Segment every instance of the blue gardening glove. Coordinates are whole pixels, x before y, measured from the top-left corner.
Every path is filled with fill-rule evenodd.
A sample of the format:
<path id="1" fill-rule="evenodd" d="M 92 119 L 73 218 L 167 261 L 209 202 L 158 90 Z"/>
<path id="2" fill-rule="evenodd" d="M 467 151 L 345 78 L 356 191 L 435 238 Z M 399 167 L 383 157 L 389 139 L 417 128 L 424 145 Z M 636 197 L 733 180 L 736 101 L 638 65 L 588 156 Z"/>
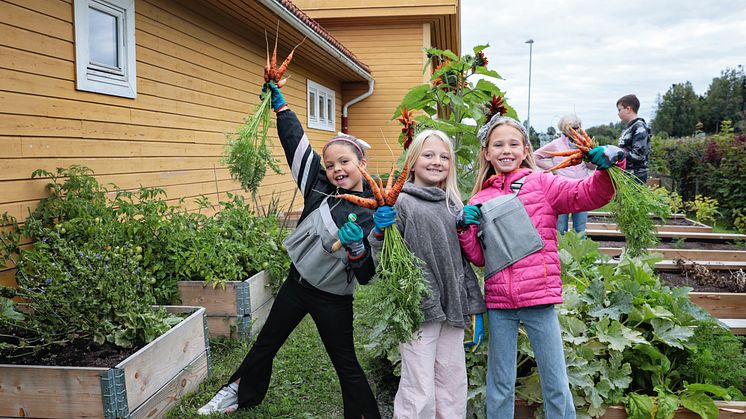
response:
<path id="1" fill-rule="evenodd" d="M 457 220 L 457 228 L 463 229 L 470 225 L 479 225 L 480 223 L 481 211 L 479 207 L 474 205 L 466 205 L 461 212 Z"/>
<path id="2" fill-rule="evenodd" d="M 615 146 L 610 145 L 606 146 L 599 146 L 595 147 L 588 152 L 588 155 L 591 162 L 596 165 L 598 169 L 605 170 L 609 168 L 624 158 L 625 155 L 623 150 Z"/>
<path id="3" fill-rule="evenodd" d="M 274 111 L 276 112 L 281 108 L 287 104 L 287 103 L 282 94 L 277 86 L 274 82 L 270 81 L 270 82 L 264 84 L 261 92 L 265 92 L 270 89 L 271 95 L 271 105 Z"/>
<path id="4" fill-rule="evenodd" d="M 471 316 L 471 340 L 467 340 L 464 344 L 464 349 L 469 349 L 472 353 L 477 351 L 481 345 L 484 339 L 485 333 L 484 325 L 485 321 L 485 313 L 477 314 Z"/>
<path id="5" fill-rule="evenodd" d="M 394 224 L 396 216 L 396 211 L 393 207 L 389 206 L 379 206 L 373 215 L 375 225 L 374 230 L 375 234 L 379 235 L 382 234 L 384 229 Z"/>
<path id="6" fill-rule="evenodd" d="M 338 234 L 339 239 L 342 244 L 347 250 L 351 257 L 355 257 L 360 255 L 365 252 L 365 247 L 363 241 L 363 229 L 358 224 L 353 221 L 348 221 L 339 229 Z"/>

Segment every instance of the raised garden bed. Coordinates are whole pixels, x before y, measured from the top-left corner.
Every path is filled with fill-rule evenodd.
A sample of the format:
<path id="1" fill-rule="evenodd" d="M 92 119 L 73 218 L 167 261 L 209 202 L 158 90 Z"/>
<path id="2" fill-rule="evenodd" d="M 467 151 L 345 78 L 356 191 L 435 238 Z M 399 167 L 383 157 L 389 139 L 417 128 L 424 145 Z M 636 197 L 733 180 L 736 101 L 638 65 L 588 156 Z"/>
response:
<path id="1" fill-rule="evenodd" d="M 209 343 L 205 331 L 205 309 L 200 307 L 168 306 L 167 311 L 174 313 L 192 313 L 173 328 L 112 367 L 78 367 L 19 365 L 0 364 L 0 417 L 64 418 L 81 417 L 112 418 L 136 418 L 159 417 L 184 394 L 195 390 L 208 375 L 210 354 Z"/>
<path id="2" fill-rule="evenodd" d="M 746 415 L 746 402 L 739 401 L 734 402 L 715 401 L 719 409 L 719 418 L 724 419 L 743 419 Z M 515 419 L 535 419 L 534 412 L 537 406 L 528 404 L 521 400 L 516 400 L 516 407 L 514 415 Z M 605 414 L 600 418 L 607 419 L 625 419 L 628 417 L 623 406 L 609 406 Z M 677 410 L 674 416 L 675 419 L 700 419 L 699 415 L 692 412 L 687 409 L 681 408 Z"/>
<path id="3" fill-rule="evenodd" d="M 686 218 L 671 218 L 664 223 L 661 219 L 656 219 L 656 230 L 659 232 L 693 232 L 710 233 L 713 231 L 712 227 Z M 586 227 L 587 230 L 619 230 L 612 217 L 602 216 L 589 216 Z"/>
<path id="4" fill-rule="evenodd" d="M 270 277 L 267 271 L 261 271 L 245 281 L 226 281 L 224 286 L 213 287 L 200 281 L 178 281 L 178 288 L 182 304 L 205 307 L 209 337 L 226 337 L 240 339 L 247 339 L 257 334 L 264 324 L 268 315 L 274 300 L 269 284 Z"/>

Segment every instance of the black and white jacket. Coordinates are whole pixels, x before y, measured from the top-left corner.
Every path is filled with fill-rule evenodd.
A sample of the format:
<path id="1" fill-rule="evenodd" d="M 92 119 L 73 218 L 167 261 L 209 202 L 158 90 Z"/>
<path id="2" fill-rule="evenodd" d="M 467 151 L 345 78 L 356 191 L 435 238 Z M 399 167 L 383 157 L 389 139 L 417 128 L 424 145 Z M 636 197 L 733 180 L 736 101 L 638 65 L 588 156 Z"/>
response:
<path id="1" fill-rule="evenodd" d="M 619 147 L 625 150 L 627 161 L 626 169 L 635 173 L 648 170 L 648 157 L 651 146 L 651 141 L 650 130 L 643 118 L 636 118 L 629 122 L 627 127 L 622 131 L 618 144 Z"/>
<path id="2" fill-rule="evenodd" d="M 358 282 L 362 284 L 368 283 L 375 273 L 375 267 L 373 262 L 367 237 L 374 225 L 372 216 L 373 210 L 357 206 L 345 200 L 334 198 L 333 195 L 347 193 L 369 198 L 373 196 L 369 185 L 364 181 L 364 189 L 361 193 L 335 187 L 328 179 L 319 154 L 313 150 L 300 122 L 292 110 L 287 109 L 277 113 L 277 130 L 292 176 L 304 198 L 304 207 L 298 223 L 303 221 L 311 212 L 318 208 L 326 197 L 332 195 L 328 200 L 334 222 L 339 227 L 345 224 L 350 213 L 355 213 L 358 217 L 356 221 L 363 229 L 366 252 L 364 257 L 349 262 L 349 266 Z M 314 288 L 301 278 L 295 266 L 291 265 L 289 278 L 298 282 L 307 287 Z"/>

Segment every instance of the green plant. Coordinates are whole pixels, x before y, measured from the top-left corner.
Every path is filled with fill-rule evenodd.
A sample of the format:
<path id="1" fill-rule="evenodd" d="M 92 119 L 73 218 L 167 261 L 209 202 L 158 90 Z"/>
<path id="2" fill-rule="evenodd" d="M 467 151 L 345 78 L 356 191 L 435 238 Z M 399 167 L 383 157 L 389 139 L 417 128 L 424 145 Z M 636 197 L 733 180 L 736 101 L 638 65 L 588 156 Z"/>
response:
<path id="1" fill-rule="evenodd" d="M 705 223 L 707 222 L 714 224 L 716 220 L 715 216 L 721 214 L 718 210 L 719 203 L 718 200 L 707 196 L 698 195 L 695 196 L 693 201 L 686 202 L 686 206 L 689 210 L 694 212 L 694 218 L 699 222 Z"/>
<path id="2" fill-rule="evenodd" d="M 683 249 L 685 245 L 686 241 L 686 237 L 678 237 L 680 238 L 676 238 L 672 239 L 671 244 L 672 242 L 672 247 L 676 249 Z"/>
<path id="3" fill-rule="evenodd" d="M 661 201 L 667 204 L 672 214 L 676 213 L 680 213 L 684 208 L 683 201 L 681 197 L 677 192 L 673 191 L 669 191 L 664 187 L 654 186 L 650 186 L 651 189 L 655 195 L 659 197 Z"/>
<path id="4" fill-rule="evenodd" d="M 271 118 L 271 95 L 267 92 L 262 95 L 261 100 L 254 113 L 246 117 L 244 123 L 234 132 L 227 133 L 228 143 L 223 155 L 221 163 L 228 165 L 231 176 L 240 182 L 243 189 L 255 196 L 258 189 L 265 175 L 268 165 L 276 174 L 282 174 L 275 158 L 269 149 L 267 137 Z"/>
<path id="5" fill-rule="evenodd" d="M 733 215 L 734 215 L 733 224 L 737 229 L 740 233 L 746 233 L 746 208 L 741 208 L 734 210 Z"/>
<path id="6" fill-rule="evenodd" d="M 408 124 L 403 131 L 424 129 L 431 128 L 442 130 L 453 139 L 456 156 L 459 187 L 462 193 L 468 193 L 473 187 L 477 168 L 475 162 L 479 161 L 480 144 L 476 136 L 478 128 L 485 123 L 485 116 L 491 112 L 499 112 L 510 117 L 517 117 L 515 110 L 507 104 L 504 93 L 489 79 L 503 79 L 496 71 L 487 68 L 488 61 L 483 52 L 489 45 L 479 45 L 473 48 L 473 55 L 458 56 L 449 50 L 426 49 L 427 57 L 436 64 L 429 83 L 416 86 L 408 91 L 392 119 L 402 116 L 402 111 L 420 111 L 424 112 L 414 118 L 416 124 L 412 126 Z M 403 144 L 406 140 L 407 134 L 405 131 L 399 139 Z M 476 121 L 475 126 L 470 121 Z"/>
<path id="7" fill-rule="evenodd" d="M 734 399 L 743 399 L 740 389 L 746 379 L 746 358 L 744 354 L 744 338 L 733 335 L 730 331 L 719 324 L 712 322 L 699 325 L 695 330 L 690 343 L 692 350 L 688 359 L 679 369 L 682 379 L 689 382 L 714 384 L 728 389 Z"/>

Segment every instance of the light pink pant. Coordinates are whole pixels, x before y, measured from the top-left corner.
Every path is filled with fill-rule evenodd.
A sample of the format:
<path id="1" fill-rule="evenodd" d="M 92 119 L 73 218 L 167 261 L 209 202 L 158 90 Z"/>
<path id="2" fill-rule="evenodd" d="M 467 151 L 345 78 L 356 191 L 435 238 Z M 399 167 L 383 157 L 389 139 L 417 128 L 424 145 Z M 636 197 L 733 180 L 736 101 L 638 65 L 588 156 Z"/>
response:
<path id="1" fill-rule="evenodd" d="M 394 402 L 394 419 L 430 419 L 434 418 L 453 419 L 464 418 L 466 414 L 467 392 L 467 380 L 464 347 L 463 349 L 464 329 L 451 327 L 445 322 L 428 322 L 423 325 L 416 338 L 399 346 L 401 357 L 401 378 Z"/>

